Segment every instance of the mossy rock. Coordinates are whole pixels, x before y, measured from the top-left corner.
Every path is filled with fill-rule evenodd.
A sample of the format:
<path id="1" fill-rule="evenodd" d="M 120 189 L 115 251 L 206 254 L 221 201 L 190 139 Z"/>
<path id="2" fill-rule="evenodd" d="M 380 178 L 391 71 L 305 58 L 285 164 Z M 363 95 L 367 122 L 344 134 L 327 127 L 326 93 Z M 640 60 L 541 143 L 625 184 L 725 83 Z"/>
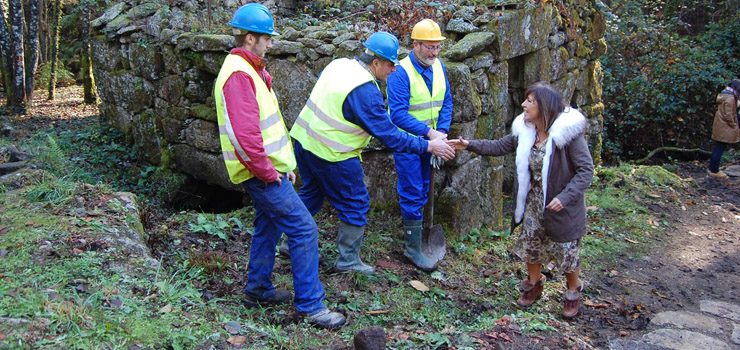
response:
<path id="1" fill-rule="evenodd" d="M 114 19 L 122 13 L 125 8 L 127 4 L 124 2 L 120 2 L 115 4 L 109 8 L 99 17 L 95 19 L 91 22 L 91 26 L 95 28 L 102 26 L 108 23 Z"/>
<path id="2" fill-rule="evenodd" d="M 198 119 L 215 122 L 217 121 L 216 111 L 212 108 L 205 104 L 195 103 L 190 106 L 190 115 Z"/>
<path id="3" fill-rule="evenodd" d="M 470 69 L 464 63 L 450 62 L 446 64 L 449 82 L 452 90 L 453 102 L 453 119 L 457 122 L 462 122 L 474 120 L 481 114 L 482 108 L 481 98 L 475 89 L 472 79 Z"/>
<path id="4" fill-rule="evenodd" d="M 227 52 L 235 46 L 235 38 L 231 35 L 184 33 L 176 39 L 177 43 L 177 49 L 181 51 L 187 49 L 195 52 L 214 51 L 222 51 Z"/>
<path id="5" fill-rule="evenodd" d="M 155 13 L 158 9 L 162 7 L 162 4 L 152 2 L 148 3 L 144 3 L 134 7 L 130 9 L 126 12 L 126 16 L 130 18 L 131 20 L 135 20 L 149 16 Z"/>
<path id="6" fill-rule="evenodd" d="M 450 48 L 447 51 L 444 56 L 455 61 L 461 61 L 469 57 L 473 57 L 484 50 L 496 40 L 496 34 L 492 32 L 477 32 L 468 34 Z"/>
<path id="7" fill-rule="evenodd" d="M 112 21 L 108 22 L 102 31 L 105 33 L 114 33 L 123 28 L 131 25 L 132 21 L 127 15 L 123 14 L 118 16 L 114 19 Z"/>

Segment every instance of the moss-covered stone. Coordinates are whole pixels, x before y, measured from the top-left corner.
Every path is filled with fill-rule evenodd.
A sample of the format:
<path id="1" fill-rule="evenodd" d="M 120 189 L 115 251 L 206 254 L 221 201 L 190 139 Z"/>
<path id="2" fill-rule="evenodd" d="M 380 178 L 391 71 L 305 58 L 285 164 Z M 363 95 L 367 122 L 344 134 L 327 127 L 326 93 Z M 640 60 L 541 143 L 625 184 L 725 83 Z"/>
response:
<path id="1" fill-rule="evenodd" d="M 105 33 L 115 33 L 120 29 L 125 27 L 131 25 L 132 21 L 127 15 L 121 14 L 111 21 L 107 23 L 102 31 Z"/>
<path id="2" fill-rule="evenodd" d="M 607 50 L 607 44 L 606 39 L 602 38 L 593 42 L 593 48 L 592 53 L 590 57 L 592 59 L 598 59 L 602 56 L 606 54 Z"/>
<path id="3" fill-rule="evenodd" d="M 269 51 L 270 55 L 280 56 L 285 55 L 294 55 L 300 52 L 305 47 L 303 44 L 296 42 L 280 40 L 273 40 L 273 47 Z"/>
<path id="4" fill-rule="evenodd" d="M 550 51 L 551 55 L 550 66 L 551 79 L 556 80 L 561 78 L 565 75 L 568 70 L 568 62 L 570 57 L 566 48 L 562 47 L 559 47 Z"/>
<path id="5" fill-rule="evenodd" d="M 140 146 L 140 154 L 149 164 L 159 165 L 160 157 L 160 149 L 162 144 L 153 109 L 147 109 L 133 116 L 132 125 L 132 135 L 135 143 Z"/>
<path id="6" fill-rule="evenodd" d="M 150 44 L 138 43 L 134 43 L 129 46 L 129 55 L 128 59 L 132 69 L 136 74 L 149 80 L 157 80 L 164 74 L 164 59 L 162 53 L 156 46 L 154 47 Z"/>
<path id="7" fill-rule="evenodd" d="M 589 57 L 592 52 L 592 49 L 587 45 L 583 39 L 583 38 L 580 37 L 575 40 L 576 46 L 575 55 L 576 57 L 585 58 Z"/>
<path id="8" fill-rule="evenodd" d="M 526 6 L 520 9 L 504 11 L 500 13 L 501 15 L 493 19 L 488 25 L 488 30 L 497 34 L 495 43 L 492 52 L 497 61 L 502 61 L 541 49 L 547 45 L 550 32 L 551 22 L 551 17 L 553 14 L 553 7 L 549 4 L 544 4 L 540 6 Z"/>
<path id="9" fill-rule="evenodd" d="M 185 86 L 185 82 L 177 75 L 171 75 L 166 77 L 161 80 L 159 85 L 158 96 L 162 98 L 168 102 L 174 105 L 179 105 L 182 103 L 181 99 L 183 98 Z"/>
<path id="10" fill-rule="evenodd" d="M 109 8 L 99 17 L 95 19 L 91 22 L 91 27 L 97 28 L 102 26 L 108 23 L 121 14 L 125 8 L 127 4 L 124 2 L 118 2 Z"/>
<path id="11" fill-rule="evenodd" d="M 549 50 L 546 46 L 534 52 L 524 56 L 524 77 L 526 85 L 539 81 L 552 81 L 552 75 L 550 62 L 551 58 Z"/>
<path id="12" fill-rule="evenodd" d="M 219 133 L 217 123 L 199 119 L 195 119 L 190 121 L 186 122 L 187 125 L 183 131 L 185 142 L 201 150 L 216 153 L 220 152 Z"/>
<path id="13" fill-rule="evenodd" d="M 603 89 L 602 85 L 603 77 L 603 72 L 600 61 L 596 60 L 598 61 L 593 61 L 588 64 L 586 71 L 588 82 L 588 95 L 589 99 L 588 103 L 597 103 L 602 101 L 602 93 Z"/>
<path id="14" fill-rule="evenodd" d="M 217 120 L 216 113 L 215 109 L 205 104 L 195 103 L 190 106 L 190 115 L 198 119 L 214 122 L 218 121 Z"/>
<path id="15" fill-rule="evenodd" d="M 446 66 L 450 83 L 453 100 L 453 120 L 458 122 L 471 121 L 478 117 L 481 113 L 482 108 L 479 94 L 476 91 L 471 78 L 471 73 L 468 67 L 462 63 L 452 62 L 448 62 Z"/>
<path id="16" fill-rule="evenodd" d="M 130 9 L 126 12 L 126 16 L 130 18 L 131 20 L 135 20 L 149 16 L 155 13 L 158 9 L 162 7 L 162 4 L 154 2 L 150 2 L 148 3 L 144 3 L 134 7 Z"/>
<path id="17" fill-rule="evenodd" d="M 451 60 L 457 61 L 461 61 L 469 57 L 473 57 L 484 50 L 496 40 L 496 34 L 492 32 L 477 32 L 468 34 L 446 51 L 444 56 Z"/>
<path id="18" fill-rule="evenodd" d="M 603 103 L 600 102 L 595 104 L 582 106 L 579 108 L 582 112 L 587 118 L 595 117 L 600 115 L 603 114 L 605 107 Z"/>
<path id="19" fill-rule="evenodd" d="M 591 41 L 595 41 L 603 38 L 606 30 L 606 19 L 604 15 L 601 11 L 595 11 L 592 18 L 590 25 L 590 29 L 588 33 L 588 36 Z"/>
<path id="20" fill-rule="evenodd" d="M 214 51 L 218 51 L 227 52 L 235 46 L 235 42 L 234 37 L 230 35 L 212 34 L 183 33 L 176 39 L 177 43 L 177 50 L 190 50 L 195 52 Z"/>

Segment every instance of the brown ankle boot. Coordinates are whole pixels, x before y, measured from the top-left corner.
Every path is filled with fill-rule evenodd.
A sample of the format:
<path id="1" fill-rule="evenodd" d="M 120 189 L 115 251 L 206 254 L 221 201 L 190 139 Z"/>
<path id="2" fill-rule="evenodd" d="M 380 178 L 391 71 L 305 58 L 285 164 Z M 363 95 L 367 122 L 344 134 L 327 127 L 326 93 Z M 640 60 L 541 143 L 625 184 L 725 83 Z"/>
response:
<path id="1" fill-rule="evenodd" d="M 564 318 L 573 318 L 578 315 L 581 303 L 581 290 L 579 285 L 579 289 L 575 291 L 567 290 L 564 294 L 564 299 L 563 312 L 562 314 Z"/>
<path id="2" fill-rule="evenodd" d="M 543 291 L 544 283 L 546 279 L 545 275 L 541 275 L 541 278 L 534 284 L 529 281 L 529 279 L 522 280 L 520 284 L 521 295 L 519 299 L 517 300 L 517 304 L 522 307 L 528 307 L 541 297 Z"/>

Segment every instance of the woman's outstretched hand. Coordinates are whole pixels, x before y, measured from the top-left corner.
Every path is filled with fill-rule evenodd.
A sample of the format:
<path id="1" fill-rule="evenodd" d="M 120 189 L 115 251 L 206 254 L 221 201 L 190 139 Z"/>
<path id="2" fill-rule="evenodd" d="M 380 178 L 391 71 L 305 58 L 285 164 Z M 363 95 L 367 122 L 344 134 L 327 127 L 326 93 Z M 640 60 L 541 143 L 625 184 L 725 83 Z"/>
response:
<path id="1" fill-rule="evenodd" d="M 457 138 L 459 139 L 446 140 L 447 144 L 454 148 L 456 150 L 465 150 L 469 144 L 469 141 L 464 139 L 461 137 Z"/>

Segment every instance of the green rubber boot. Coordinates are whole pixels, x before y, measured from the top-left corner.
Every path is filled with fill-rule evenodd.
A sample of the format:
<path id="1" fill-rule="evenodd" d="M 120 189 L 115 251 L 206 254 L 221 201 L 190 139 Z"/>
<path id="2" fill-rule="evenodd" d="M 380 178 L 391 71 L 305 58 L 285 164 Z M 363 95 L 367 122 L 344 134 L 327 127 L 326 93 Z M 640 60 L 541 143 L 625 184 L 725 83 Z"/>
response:
<path id="1" fill-rule="evenodd" d="M 360 250 L 363 243 L 364 227 L 354 226 L 340 221 L 336 244 L 338 249 L 339 255 L 335 265 L 335 270 L 342 272 L 356 271 L 361 273 L 370 275 L 375 271 L 373 267 L 363 263 L 360 258 Z"/>
<path id="2" fill-rule="evenodd" d="M 437 268 L 436 262 L 425 255 L 422 250 L 422 220 L 403 220 L 405 236 L 405 248 L 404 255 L 419 269 L 426 272 L 431 272 L 436 270 Z"/>

